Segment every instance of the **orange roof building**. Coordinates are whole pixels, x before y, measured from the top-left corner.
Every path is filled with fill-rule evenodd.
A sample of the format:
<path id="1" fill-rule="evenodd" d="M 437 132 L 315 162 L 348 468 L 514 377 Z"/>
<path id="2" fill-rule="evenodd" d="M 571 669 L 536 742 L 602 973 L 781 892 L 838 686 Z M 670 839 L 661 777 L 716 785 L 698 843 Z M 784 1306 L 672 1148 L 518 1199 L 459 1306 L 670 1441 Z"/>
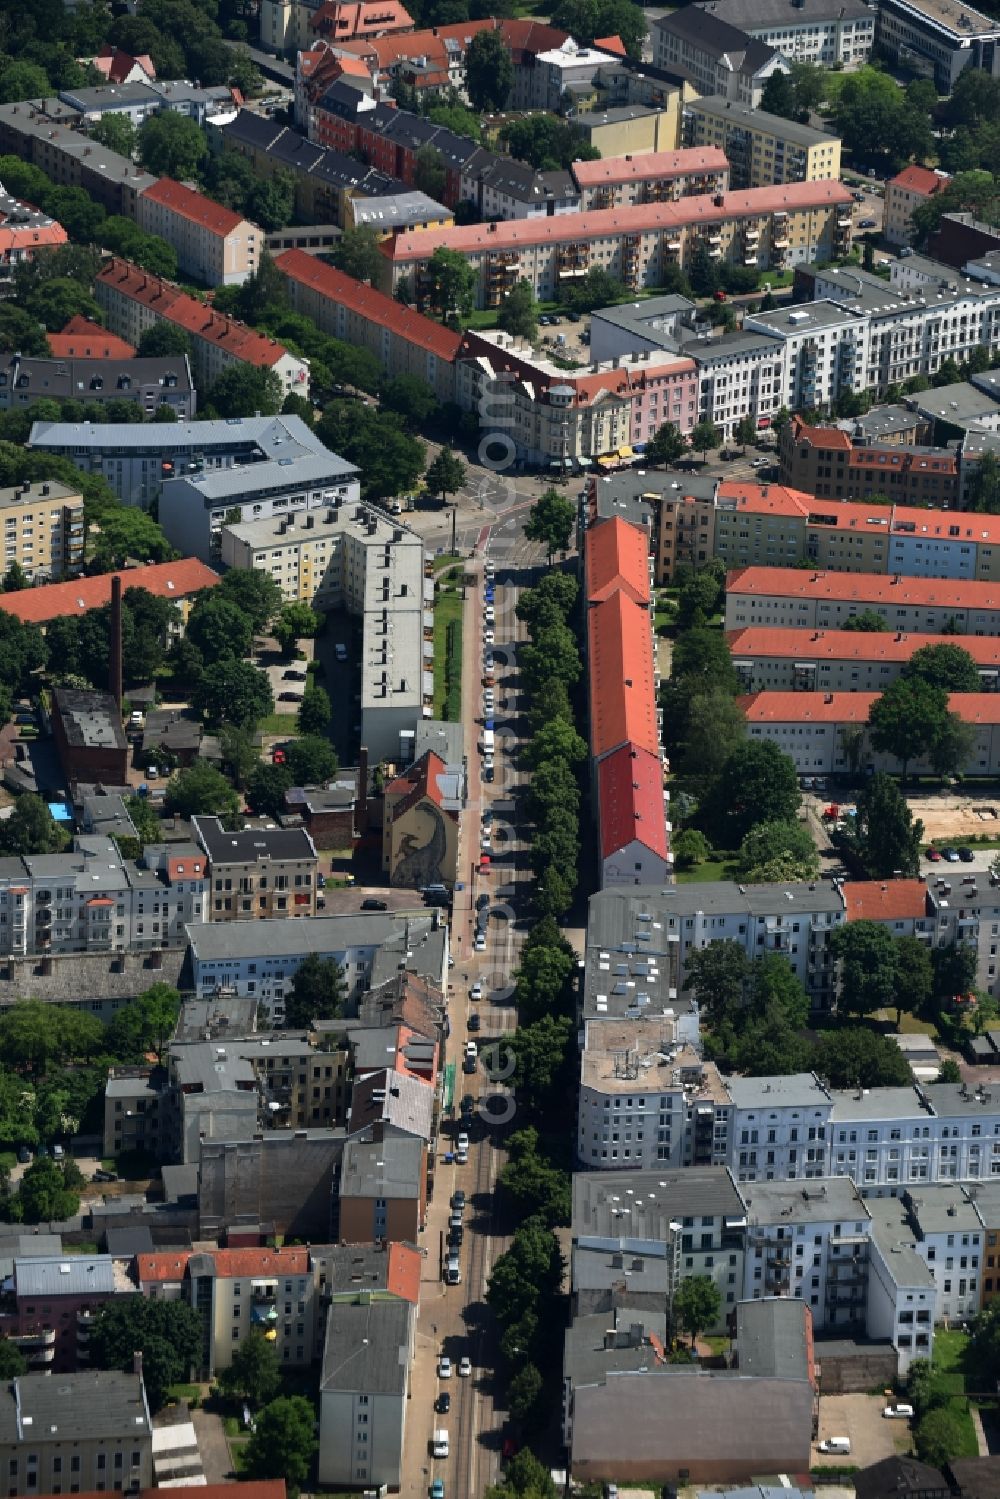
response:
<path id="1" fill-rule="evenodd" d="M 769 691 L 758 692 L 738 700 L 745 714 L 749 738 L 769 740 L 791 757 L 800 775 L 854 775 L 863 767 L 897 773 L 901 766 L 895 758 L 873 752 L 865 733 L 871 708 L 881 694 L 867 692 Z M 967 777 L 996 777 L 1000 772 L 1000 692 L 950 694 L 948 705 L 974 732 L 973 744 L 965 764 L 955 767 Z M 908 766 L 911 773 L 930 773 L 930 765 L 916 760 Z"/>
<path id="2" fill-rule="evenodd" d="M 219 575 L 197 558 L 187 558 L 172 562 L 144 566 L 115 573 L 79 577 L 67 582 L 55 583 L 0 595 L 0 609 L 26 623 L 43 625 L 60 616 L 82 614 L 110 603 L 113 576 L 121 577 L 123 593 L 130 588 L 142 588 L 158 597 L 170 599 L 187 609 L 196 594 L 219 583 Z"/>
<path id="3" fill-rule="evenodd" d="M 95 294 L 113 332 L 137 344 L 144 330 L 164 321 L 185 330 L 192 337 L 192 360 L 199 385 L 210 384 L 232 364 L 248 363 L 257 368 L 273 370 L 278 376 L 284 393 L 309 394 L 309 363 L 291 354 L 282 344 L 213 309 L 170 282 L 147 273 L 130 262 L 114 257 L 103 266 L 95 281 Z"/>
<path id="4" fill-rule="evenodd" d="M 386 289 L 395 290 L 402 278 L 418 275 L 439 247 L 463 254 L 480 273 L 479 305 L 493 305 L 488 294 L 495 285 L 526 279 L 539 297 L 555 297 L 563 273 L 581 274 L 593 260 L 634 290 L 657 283 L 661 263 L 686 265 L 705 229 L 718 230 L 722 256 L 744 257 L 742 226 L 751 219 L 758 234 L 758 264 L 777 267 L 783 266 L 790 235 L 806 240 L 808 259 L 822 259 L 850 248 L 853 199 L 842 183 L 823 180 L 681 198 L 675 202 L 649 202 L 550 217 L 546 216 L 399 233 L 381 246 L 387 262 L 383 275 Z"/>
<path id="5" fill-rule="evenodd" d="M 913 235 L 912 215 L 914 210 L 945 189 L 952 180 L 946 173 L 933 171 L 920 165 L 909 165 L 886 183 L 884 234 L 891 244 L 906 245 L 912 243 Z"/>
<path id="6" fill-rule="evenodd" d="M 319 36 L 334 42 L 349 41 L 413 31 L 414 21 L 399 0 L 325 0 L 312 15 L 309 23 L 311 30 Z"/>
<path id="7" fill-rule="evenodd" d="M 889 923 L 921 921 L 928 913 L 927 886 L 923 879 L 896 879 L 882 882 L 875 880 L 856 882 L 847 880 L 841 886 L 847 921 L 868 920 Z"/>
<path id="8" fill-rule="evenodd" d="M 7 195 L 0 190 L 0 278 L 9 279 L 18 263 L 32 260 L 36 254 L 55 249 L 68 242 L 67 232 L 56 220 L 32 206 Z"/>
<path id="9" fill-rule="evenodd" d="M 732 571 L 727 577 L 725 627 L 732 631 L 752 625 L 793 627 L 799 629 L 841 629 L 847 619 L 867 611 L 878 613 L 893 630 L 930 634 L 949 633 L 955 626 L 963 635 L 1000 635 L 1000 584 L 983 581 L 786 568 L 753 566 Z"/>
<path id="10" fill-rule="evenodd" d="M 77 315 L 68 322 L 60 333 L 48 333 L 47 339 L 52 355 L 58 358 L 95 358 L 118 359 L 135 357 L 136 347 L 128 342 L 108 332 L 92 320 L 82 315 Z"/>
<path id="11" fill-rule="evenodd" d="M 454 367 L 462 341 L 461 335 L 301 250 L 291 249 L 277 256 L 274 262 L 284 278 L 292 308 L 310 318 L 321 331 L 370 351 L 378 357 L 389 375 L 415 374 L 431 385 L 441 401 L 454 399 Z"/>
<path id="12" fill-rule="evenodd" d="M 648 607 L 651 596 L 648 540 L 643 531 L 615 516 L 592 526 L 586 533 L 584 550 L 587 602 L 591 605 L 601 603 L 621 588 L 635 604 Z"/>
<path id="13" fill-rule="evenodd" d="M 156 69 L 149 54 L 134 55 L 107 43 L 92 60 L 92 65 L 104 78 L 108 83 L 118 84 L 150 82 L 156 80 Z"/>
<path id="14" fill-rule="evenodd" d="M 748 691 L 796 689 L 823 691 L 881 691 L 895 680 L 915 652 L 924 648 L 960 643 L 952 636 L 883 631 L 879 632 L 836 630 L 805 631 L 789 627 L 753 626 L 727 634 L 727 639 L 735 671 Z M 961 648 L 969 654 L 979 668 L 984 691 L 994 689 L 1000 677 L 1000 657 L 995 639 L 974 636 L 961 638 Z"/>
<path id="15" fill-rule="evenodd" d="M 232 210 L 168 177 L 163 177 L 138 197 L 137 212 L 139 225 L 146 233 L 159 235 L 177 251 L 179 269 L 209 286 L 240 284 L 256 270 L 264 245 L 264 230 Z"/>
<path id="16" fill-rule="evenodd" d="M 602 889 L 612 885 L 663 884 L 669 878 L 671 863 L 669 855 L 662 763 L 659 756 L 627 742 L 600 761 L 597 768 L 597 797 Z"/>
<path id="17" fill-rule="evenodd" d="M 627 742 L 659 758 L 660 751 L 651 619 L 648 610 L 633 601 L 622 588 L 589 609 L 588 621 L 590 725 L 591 757 L 598 762 Z"/>
<path id="18" fill-rule="evenodd" d="M 584 210 L 625 205 L 666 198 L 671 199 L 699 194 L 725 192 L 729 185 L 729 163 L 722 148 L 706 146 L 573 162 L 570 169 L 582 196 L 581 206 Z"/>

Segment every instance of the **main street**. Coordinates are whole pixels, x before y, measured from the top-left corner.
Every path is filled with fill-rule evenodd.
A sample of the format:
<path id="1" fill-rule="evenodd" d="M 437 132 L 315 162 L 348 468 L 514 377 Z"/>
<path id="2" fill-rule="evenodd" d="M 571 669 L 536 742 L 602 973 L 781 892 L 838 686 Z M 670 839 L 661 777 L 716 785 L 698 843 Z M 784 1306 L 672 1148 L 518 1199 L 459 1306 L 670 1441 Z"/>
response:
<path id="1" fill-rule="evenodd" d="M 452 1110 L 443 1118 L 434 1177 L 434 1196 L 428 1208 L 416 1353 L 407 1418 L 403 1492 L 407 1499 L 425 1499 L 433 1478 L 444 1479 L 446 1498 L 473 1499 L 498 1480 L 506 1416 L 496 1376 L 498 1349 L 495 1328 L 484 1298 L 493 1265 L 510 1241 L 494 1188 L 504 1161 L 503 1141 L 517 1107 L 504 1078 L 495 1082 L 486 1074 L 506 1073 L 502 1048 L 484 1050 L 516 1026 L 512 979 L 523 937 L 531 874 L 521 801 L 527 777 L 520 765 L 524 705 L 517 681 L 517 648 L 526 635 L 515 609 L 520 592 L 534 580 L 544 552 L 523 537 L 523 521 L 546 481 L 519 478 L 515 488 L 501 490 L 495 479 L 478 469 L 457 507 L 456 534 L 466 573 L 463 625 L 462 711 L 468 776 L 468 803 L 461 831 L 459 885 L 453 905 L 452 948 L 455 961 L 449 993 L 450 1057 L 457 1066 Z M 488 559 L 495 571 L 495 752 L 493 782 L 485 782 L 479 745 L 483 727 L 484 567 Z M 465 1192 L 460 1286 L 445 1286 L 442 1276 L 451 1198 L 458 1188 Z M 429 549 L 451 549 L 451 517 L 418 512 L 406 518 L 424 537 Z M 476 905 L 484 894 L 490 899 L 485 951 L 475 953 Z M 468 1163 L 444 1162 L 444 1154 L 454 1150 L 460 1129 L 469 1133 Z M 484 811 L 490 815 L 490 872 L 479 870 Z M 462 1061 L 469 1038 L 479 1043 L 480 1061 L 474 1073 L 463 1072 Z M 431 1457 L 432 1433 L 447 1430 L 450 1448 L 447 1459 Z M 460 1102 L 467 1093 L 478 1101 L 471 1125 L 460 1119 Z M 442 1355 L 451 1359 L 450 1376 L 438 1375 Z M 451 1398 L 447 1414 L 435 1409 L 443 1392 Z M 459 1362 L 471 1359 L 472 1376 L 459 1376 Z M 479 1031 L 468 1030 L 472 1014 L 479 1015 Z M 476 983 L 482 984 L 482 999 L 469 997 Z M 498 486 L 492 494 L 483 494 L 484 480 Z"/>

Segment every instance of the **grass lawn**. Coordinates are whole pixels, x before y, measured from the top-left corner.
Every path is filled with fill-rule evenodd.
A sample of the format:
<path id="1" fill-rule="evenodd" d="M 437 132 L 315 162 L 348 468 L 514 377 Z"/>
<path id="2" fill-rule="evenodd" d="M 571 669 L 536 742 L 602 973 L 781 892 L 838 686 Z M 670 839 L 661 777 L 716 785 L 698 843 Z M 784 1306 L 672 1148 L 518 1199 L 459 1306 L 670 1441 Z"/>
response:
<path id="1" fill-rule="evenodd" d="M 436 596 L 434 607 L 434 713 L 436 718 L 449 718 L 457 722 L 461 713 L 461 668 L 462 618 L 463 600 L 457 585 L 442 583 Z M 454 630 L 451 634 L 453 649 L 449 657 L 449 627 L 453 624 Z"/>
<path id="2" fill-rule="evenodd" d="M 201 1388 L 199 1384 L 179 1383 L 169 1387 L 168 1392 L 169 1397 L 176 1401 L 184 1401 L 189 1403 L 193 1400 L 201 1400 Z"/>
<path id="3" fill-rule="evenodd" d="M 966 1387 L 965 1363 L 969 1340 L 968 1334 L 956 1329 L 935 1331 L 933 1365 L 934 1384 L 943 1393 L 949 1395 L 948 1409 L 954 1416 L 961 1432 L 960 1450 L 952 1454 L 957 1457 L 978 1457 L 978 1443 L 968 1400 L 965 1393 Z"/>
<path id="4" fill-rule="evenodd" d="M 276 712 L 267 716 L 261 721 L 259 726 L 261 733 L 286 737 L 297 737 L 299 732 L 296 726 L 296 715 Z"/>
<path id="5" fill-rule="evenodd" d="M 446 553 L 434 558 L 433 563 L 433 570 L 435 574 L 462 563 L 463 559 L 459 554 Z"/>
<path id="6" fill-rule="evenodd" d="M 2 1151 L 0 1154 L 0 1170 L 11 1171 L 17 1165 L 17 1154 L 12 1151 Z"/>
<path id="7" fill-rule="evenodd" d="M 970 1340 L 967 1334 L 957 1329 L 940 1329 L 935 1332 L 933 1364 L 934 1370 L 943 1374 L 962 1372 L 967 1348 Z"/>
<path id="8" fill-rule="evenodd" d="M 689 869 L 677 870 L 675 876 L 678 883 L 698 883 L 728 880 L 734 878 L 733 866 L 729 860 L 722 860 L 714 861 L 710 860 Z"/>
<path id="9" fill-rule="evenodd" d="M 465 326 L 473 330 L 480 330 L 491 329 L 497 327 L 498 312 L 497 308 L 474 310 L 464 320 Z"/>

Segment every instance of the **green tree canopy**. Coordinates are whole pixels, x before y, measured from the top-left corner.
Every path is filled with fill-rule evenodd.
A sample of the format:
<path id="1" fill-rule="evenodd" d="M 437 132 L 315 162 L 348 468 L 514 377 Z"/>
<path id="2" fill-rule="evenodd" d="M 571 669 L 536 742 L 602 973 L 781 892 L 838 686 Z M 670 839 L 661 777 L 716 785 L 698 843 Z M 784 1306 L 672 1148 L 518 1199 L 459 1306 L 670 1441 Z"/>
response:
<path id="1" fill-rule="evenodd" d="M 239 797 L 223 774 L 206 761 L 197 761 L 189 767 L 176 771 L 167 784 L 164 803 L 169 812 L 186 819 L 196 815 L 218 815 L 224 819 L 235 814 L 239 807 Z"/>
<path id="2" fill-rule="evenodd" d="M 254 634 L 263 633 L 281 607 L 282 597 L 280 585 L 270 574 L 254 569 L 242 569 L 232 568 L 224 574 L 214 593 L 236 606 L 246 617 Z"/>
<path id="3" fill-rule="evenodd" d="M 760 823 L 794 821 L 801 803 L 801 795 L 794 763 L 770 741 L 745 740 L 737 745 L 723 765 L 718 779 L 705 801 L 704 814 L 711 829 L 717 830 L 717 842 L 720 847 L 734 847 L 740 843 L 752 827 Z"/>
<path id="4" fill-rule="evenodd" d="M 307 1478 L 317 1444 L 314 1432 L 315 1418 L 312 1403 L 302 1396 L 278 1397 L 265 1407 L 257 1418 L 254 1431 L 246 1448 L 246 1469 L 249 1476 L 258 1479 L 284 1479 L 291 1489 L 298 1490 Z"/>
<path id="5" fill-rule="evenodd" d="M 893 779 L 881 771 L 871 778 L 858 796 L 854 832 L 844 840 L 857 858 L 869 879 L 891 878 L 897 870 L 905 876 L 914 877 L 919 871 L 920 844 L 923 834 L 923 823 L 915 819 Z"/>
<path id="6" fill-rule="evenodd" d="M 305 1030 L 316 1020 L 336 1019 L 343 1015 L 347 999 L 347 988 L 344 970 L 336 960 L 320 958 L 316 953 L 308 953 L 302 960 L 293 977 L 290 989 L 285 998 L 285 1024 L 288 1029 Z"/>
<path id="7" fill-rule="evenodd" d="M 513 58 L 501 31 L 485 30 L 474 35 L 466 49 L 465 58 L 466 89 L 474 109 L 481 113 L 496 113 L 505 109 L 513 86 L 514 77 Z"/>
<path id="8" fill-rule="evenodd" d="M 232 657 L 243 658 L 249 654 L 253 640 L 252 623 L 236 602 L 226 597 L 220 589 L 211 589 L 199 595 L 190 614 L 186 632 L 188 640 L 210 662 Z"/>
<path id="9" fill-rule="evenodd" d="M 295 784 L 302 786 L 314 786 L 330 780 L 336 775 L 338 768 L 338 757 L 329 740 L 318 734 L 305 734 L 289 741 L 286 751 L 288 768 Z"/>
<path id="10" fill-rule="evenodd" d="M 230 1365 L 219 1373 L 219 1383 L 226 1394 L 248 1400 L 255 1408 L 273 1399 L 280 1387 L 281 1375 L 280 1367 L 274 1347 L 259 1329 L 251 1329 L 233 1353 Z"/>
<path id="11" fill-rule="evenodd" d="M 910 762 L 926 755 L 937 737 L 945 726 L 948 712 L 948 698 L 945 689 L 923 678 L 901 675 L 885 689 L 880 698 L 873 702 L 869 714 L 869 738 L 875 751 L 891 755 L 899 761 L 904 780 Z"/>
<path id="12" fill-rule="evenodd" d="M 446 502 L 449 495 L 456 495 L 466 483 L 467 470 L 465 465 L 450 448 L 442 447 L 429 464 L 425 476 L 425 482 L 429 491 L 433 494 L 439 494 Z"/>
<path id="13" fill-rule="evenodd" d="M 192 705 L 213 724 L 233 724 L 243 727 L 253 726 L 275 709 L 273 695 L 267 675 L 249 663 L 229 658 L 214 662 L 206 668 L 195 685 L 192 695 Z"/>
<path id="14" fill-rule="evenodd" d="M 809 828 L 798 820 L 759 823 L 748 831 L 741 844 L 739 854 L 739 878 L 748 882 L 769 883 L 814 879 L 819 870 L 819 857 Z"/>
<path id="15" fill-rule="evenodd" d="M 835 929 L 828 940 L 829 949 L 840 965 L 838 1012 L 864 1016 L 894 1006 L 896 973 L 896 953 L 894 939 L 884 923 L 863 919 L 849 922 Z"/>
<path id="16" fill-rule="evenodd" d="M 201 1317 L 197 1310 L 184 1301 L 151 1300 L 141 1296 L 114 1297 L 100 1308 L 91 1329 L 89 1354 L 92 1367 L 128 1372 L 132 1370 L 136 1350 L 143 1351 L 143 1377 L 151 1408 L 156 1411 L 165 1403 L 169 1385 L 187 1380 L 192 1367 L 200 1363 L 203 1339 Z"/>
<path id="17" fill-rule="evenodd" d="M 847 631 L 877 633 L 882 633 L 888 631 L 888 625 L 882 616 L 873 610 L 865 610 L 849 617 L 842 623 L 841 628 Z"/>
<path id="18" fill-rule="evenodd" d="M 161 1058 L 175 1030 L 180 1011 L 180 996 L 178 991 L 167 983 L 157 982 L 142 994 L 116 1011 L 107 1027 L 106 1038 L 109 1052 L 127 1062 L 138 1063 L 151 1051 Z"/>
<path id="19" fill-rule="evenodd" d="M 68 1187 L 64 1167 L 50 1157 L 40 1157 L 32 1162 L 22 1177 L 17 1198 L 22 1221 L 31 1224 L 60 1222 L 75 1216 L 79 1207 L 79 1193 Z"/>
<path id="20" fill-rule="evenodd" d="M 948 692 L 979 692 L 982 685 L 977 666 L 972 656 L 960 646 L 951 643 L 921 647 L 916 651 L 905 665 L 901 674 L 905 678 L 929 683 Z"/>
<path id="21" fill-rule="evenodd" d="M 69 835 L 54 821 L 45 801 L 35 793 L 24 793 L 18 797 L 10 817 L 0 821 L 0 851 L 7 855 L 37 855 L 62 851 L 69 843 Z"/>
<path id="22" fill-rule="evenodd" d="M 380 242 L 378 234 L 374 227 L 366 225 L 345 229 L 332 253 L 332 260 L 336 267 L 360 282 L 376 283 L 379 277 L 383 260 L 379 247 Z"/>
<path id="23" fill-rule="evenodd" d="M 570 545 L 576 518 L 576 510 L 572 502 L 555 489 L 549 489 L 542 494 L 532 507 L 528 519 L 523 528 L 526 539 L 545 545 L 550 566 L 556 552 L 566 552 Z"/>
<path id="24" fill-rule="evenodd" d="M 909 1065 L 893 1038 L 862 1026 L 846 1026 L 841 1028 L 823 1031 L 817 1041 L 812 1064 L 817 1074 L 836 1088 L 906 1086 L 911 1080 Z"/>
<path id="25" fill-rule="evenodd" d="M 530 282 L 521 278 L 502 300 L 497 319 L 498 327 L 515 337 L 531 341 L 536 335 L 538 323 L 538 305 Z"/>
<path id="26" fill-rule="evenodd" d="M 675 1322 L 691 1336 L 692 1347 L 694 1347 L 698 1334 L 715 1325 L 719 1318 L 721 1310 L 721 1294 L 711 1277 L 704 1275 L 694 1276 L 688 1275 L 681 1280 L 674 1294 L 672 1308 Z"/>
<path id="27" fill-rule="evenodd" d="M 140 159 L 146 170 L 158 176 L 171 177 L 180 181 L 197 177 L 202 163 L 208 152 L 207 138 L 195 120 L 179 113 L 164 111 L 149 116 L 140 127 L 138 133 L 138 147 Z"/>
<path id="28" fill-rule="evenodd" d="M 279 376 L 271 369 L 258 367 L 245 362 L 231 364 L 219 374 L 206 393 L 206 404 L 221 418 L 251 417 L 256 413 L 273 416 L 280 411 L 283 399 L 283 392 Z"/>
<path id="29" fill-rule="evenodd" d="M 677 424 L 667 420 L 659 426 L 647 445 L 645 455 L 647 462 L 668 467 L 676 463 L 687 451 L 687 444 Z"/>

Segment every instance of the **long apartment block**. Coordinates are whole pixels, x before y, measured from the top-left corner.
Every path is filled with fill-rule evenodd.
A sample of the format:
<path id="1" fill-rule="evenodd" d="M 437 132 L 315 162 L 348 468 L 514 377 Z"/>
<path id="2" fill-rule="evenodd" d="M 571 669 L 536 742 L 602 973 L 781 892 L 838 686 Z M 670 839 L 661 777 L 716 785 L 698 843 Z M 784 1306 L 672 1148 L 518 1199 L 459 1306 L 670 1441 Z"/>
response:
<path id="1" fill-rule="evenodd" d="M 809 182 L 683 199 L 673 203 L 646 204 L 534 220 L 484 224 L 397 234 L 384 247 L 383 289 L 393 294 L 407 278 L 412 284 L 418 305 L 426 299 L 426 267 L 436 248 L 446 248 L 461 254 L 478 272 L 477 305 L 494 307 L 519 280 L 526 279 L 539 299 L 557 299 L 564 287 L 583 277 L 591 266 L 599 265 L 634 290 L 660 285 L 669 266 L 686 267 L 701 248 L 718 261 L 775 269 L 847 255 L 851 249 L 853 198 L 839 182 Z"/>
<path id="2" fill-rule="evenodd" d="M 770 740 L 792 759 L 800 774 L 852 774 L 855 766 L 897 772 L 900 767 L 896 757 L 874 751 L 865 733 L 870 710 L 880 693 L 869 691 L 815 691 L 768 689 L 749 694 L 742 702 L 750 737 Z M 994 778 L 1000 771 L 1000 697 L 993 686 L 988 691 L 951 694 L 948 705 L 974 732 L 965 762 L 958 768 L 965 777 Z M 925 757 L 909 762 L 914 774 L 933 774 L 933 767 Z M 804 666 L 809 664 L 809 644 L 806 636 Z M 989 973 L 991 987 L 994 974 Z"/>
<path id="3" fill-rule="evenodd" d="M 50 481 L 42 483 L 26 483 L 0 491 L 0 518 L 4 539 L 3 565 L 5 570 L 18 563 L 30 581 L 39 583 L 64 577 L 82 567 L 84 548 L 84 504 L 81 494 L 58 482 Z"/>
<path id="4" fill-rule="evenodd" d="M 846 620 L 866 611 L 880 615 L 891 630 L 932 634 L 950 633 L 956 628 L 961 635 L 1000 636 L 1000 584 L 974 580 L 845 573 L 787 567 L 749 566 L 731 572 L 727 578 L 725 629 L 734 631 L 751 625 L 833 630 L 842 629 Z"/>
<path id="5" fill-rule="evenodd" d="M 753 626 L 728 634 L 728 644 L 734 669 L 745 692 L 792 691 L 842 693 L 883 691 L 899 676 L 915 652 L 922 649 L 956 644 L 956 637 L 945 635 L 837 630 L 806 631 L 782 627 Z M 961 648 L 970 655 L 977 666 L 982 693 L 996 691 L 1000 682 L 1000 665 L 995 640 L 988 637 L 961 638 Z"/>
<path id="6" fill-rule="evenodd" d="M 836 137 L 717 94 L 685 102 L 681 125 L 687 146 L 720 150 L 729 162 L 730 184 L 735 189 L 760 187 L 798 181 L 840 180 L 841 141 Z"/>

